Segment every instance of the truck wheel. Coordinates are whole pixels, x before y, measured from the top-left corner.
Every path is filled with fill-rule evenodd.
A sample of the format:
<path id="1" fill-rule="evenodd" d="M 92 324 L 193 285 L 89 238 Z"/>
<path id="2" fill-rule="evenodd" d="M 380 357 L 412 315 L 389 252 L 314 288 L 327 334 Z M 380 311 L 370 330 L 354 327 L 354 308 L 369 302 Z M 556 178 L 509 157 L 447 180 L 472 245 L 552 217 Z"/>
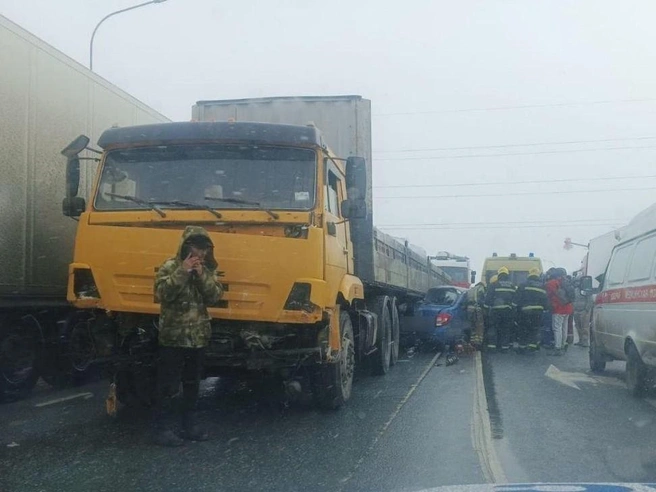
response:
<path id="1" fill-rule="evenodd" d="M 391 352 L 390 365 L 395 365 L 398 360 L 399 355 L 400 341 L 400 323 L 398 310 L 397 303 L 395 298 L 393 298 L 391 304 L 391 324 L 392 328 L 391 333 L 391 344 L 392 342 Z"/>
<path id="2" fill-rule="evenodd" d="M 377 315 L 378 333 L 377 331 L 376 347 L 377 349 L 373 356 L 373 370 L 376 375 L 384 375 L 388 372 L 390 367 L 391 351 L 392 347 L 391 340 L 392 321 L 389 308 L 389 298 L 386 296 L 380 296 L 376 299 L 375 310 Z"/>
<path id="3" fill-rule="evenodd" d="M 589 354 L 589 363 L 591 371 L 597 373 L 604 371 L 606 366 L 606 360 L 600 350 L 596 343 L 595 338 L 591 333 L 590 341 Z"/>
<path id="4" fill-rule="evenodd" d="M 34 326 L 17 318 L 0 320 L 0 372 L 0 402 L 18 399 L 26 396 L 34 387 L 38 378 L 38 373 L 36 366 L 40 342 L 38 333 Z"/>
<path id="5" fill-rule="evenodd" d="M 355 349 L 352 325 L 349 314 L 341 310 L 340 315 L 341 348 L 338 363 L 317 368 L 315 376 L 314 393 L 315 399 L 320 407 L 327 409 L 336 409 L 342 406 L 351 396 L 355 365 Z"/>
<path id="6" fill-rule="evenodd" d="M 627 351 L 626 374 L 626 382 L 629 392 L 635 397 L 642 397 L 646 393 L 648 374 L 649 370 L 642 360 L 637 350 L 634 345 L 630 343 Z"/>

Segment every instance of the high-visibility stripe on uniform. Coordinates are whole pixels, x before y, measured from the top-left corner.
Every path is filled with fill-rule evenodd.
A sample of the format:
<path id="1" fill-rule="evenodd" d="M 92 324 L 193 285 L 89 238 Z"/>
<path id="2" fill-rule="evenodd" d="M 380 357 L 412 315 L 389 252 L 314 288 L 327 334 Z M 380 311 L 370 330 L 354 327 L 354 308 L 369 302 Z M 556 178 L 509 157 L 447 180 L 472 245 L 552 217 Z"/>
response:
<path id="1" fill-rule="evenodd" d="M 539 288 L 535 287 L 526 287 L 523 289 L 545 294 L 546 294 L 546 290 L 544 289 Z"/>
<path id="2" fill-rule="evenodd" d="M 540 305 L 528 305 L 530 306 L 525 306 L 520 309 L 524 310 L 544 310 L 544 307 Z"/>
<path id="3" fill-rule="evenodd" d="M 512 309 L 512 306 L 510 305 L 500 305 L 496 306 L 492 306 L 492 309 Z"/>
<path id="4" fill-rule="evenodd" d="M 506 292 L 515 293 L 516 290 L 511 288 L 507 288 L 499 287 L 495 289 L 495 292 Z"/>

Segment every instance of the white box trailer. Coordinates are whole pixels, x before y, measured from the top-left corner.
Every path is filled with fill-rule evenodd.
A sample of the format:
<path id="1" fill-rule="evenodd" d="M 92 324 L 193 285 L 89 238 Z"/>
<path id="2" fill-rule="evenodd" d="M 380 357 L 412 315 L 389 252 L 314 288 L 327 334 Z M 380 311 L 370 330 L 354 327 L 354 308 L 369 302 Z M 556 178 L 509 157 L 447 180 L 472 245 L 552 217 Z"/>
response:
<path id="1" fill-rule="evenodd" d="M 53 321 L 60 318 L 49 309 L 58 308 L 67 309 L 66 296 L 68 265 L 72 261 L 76 222 L 62 215 L 62 202 L 65 192 L 65 160 L 60 153 L 74 135 L 87 134 L 95 141 L 108 127 L 164 122 L 167 118 L 92 72 L 4 17 L 0 16 L 0 157 L 0 167 L 3 177 L 0 187 L 0 230 L 0 346 L 33 351 L 33 344 L 24 345 L 20 333 L 37 331 L 42 341 L 54 333 Z M 35 381 L 36 372 L 30 367 L 14 367 L 9 354 L 0 352 L 0 366 L 13 374 L 0 375 L 0 400 L 9 393 L 20 392 Z M 92 160 L 83 161 L 80 183 L 81 196 L 89 193 L 97 164 Z M 9 338 L 12 343 L 1 343 Z"/>
<path id="2" fill-rule="evenodd" d="M 364 157 L 367 164 L 367 189 L 366 198 L 368 209 L 372 212 L 372 165 L 371 101 L 356 95 L 339 96 L 275 97 L 231 100 L 209 100 L 199 101 L 192 107 L 192 121 L 229 121 L 277 123 L 297 125 L 313 125 L 321 131 L 327 146 L 341 158 L 352 156 Z M 373 227 L 373 213 L 363 230 L 353 230 L 355 248 L 355 273 L 366 285 L 392 288 L 421 297 L 429 287 L 450 284 L 450 278 L 430 261 L 426 253 L 420 254 L 424 250 L 405 241 L 397 239 Z"/>

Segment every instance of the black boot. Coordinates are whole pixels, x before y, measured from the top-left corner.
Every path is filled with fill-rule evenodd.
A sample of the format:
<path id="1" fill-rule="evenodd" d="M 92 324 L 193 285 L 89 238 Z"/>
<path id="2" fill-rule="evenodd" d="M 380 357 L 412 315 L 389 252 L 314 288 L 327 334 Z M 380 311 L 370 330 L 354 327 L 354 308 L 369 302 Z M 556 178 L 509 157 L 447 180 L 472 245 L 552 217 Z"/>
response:
<path id="1" fill-rule="evenodd" d="M 209 439 L 209 435 L 206 429 L 201 425 L 198 422 L 194 412 L 186 412 L 183 417 L 183 437 L 188 440 L 195 441 L 206 441 Z"/>

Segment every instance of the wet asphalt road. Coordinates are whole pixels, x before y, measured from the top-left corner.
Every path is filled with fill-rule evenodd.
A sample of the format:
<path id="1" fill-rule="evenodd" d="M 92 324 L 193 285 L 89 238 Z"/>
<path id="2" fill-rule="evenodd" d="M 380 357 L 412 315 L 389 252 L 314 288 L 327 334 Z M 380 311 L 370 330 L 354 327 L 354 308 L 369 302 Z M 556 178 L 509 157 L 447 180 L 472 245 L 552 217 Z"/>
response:
<path id="1" fill-rule="evenodd" d="M 211 431 L 212 441 L 188 444 L 181 449 L 164 449 L 150 445 L 147 416 L 125 409 L 113 420 L 104 415 L 105 381 L 59 391 L 41 387 L 29 399 L 0 406 L 0 491 L 171 490 L 309 490 L 370 491 L 416 490 L 443 485 L 482 483 L 494 480 L 515 482 L 556 481 L 654 481 L 656 477 L 656 400 L 631 399 L 623 385 L 623 364 L 612 363 L 604 377 L 592 379 L 587 373 L 587 353 L 576 346 L 565 357 L 502 355 L 483 356 L 484 386 L 474 357 L 463 357 L 456 365 L 445 367 L 443 356 L 435 361 L 435 353 L 419 353 L 402 361 L 385 377 L 361 376 L 356 383 L 352 399 L 340 412 L 323 412 L 301 403 L 285 404 L 284 397 L 265 385 L 229 384 L 215 378 L 205 381 L 201 400 L 202 418 Z M 482 398 L 482 412 L 476 412 L 476 400 Z M 487 428 L 487 441 L 475 437 Z M 496 474 L 489 464 L 497 462 Z"/>

